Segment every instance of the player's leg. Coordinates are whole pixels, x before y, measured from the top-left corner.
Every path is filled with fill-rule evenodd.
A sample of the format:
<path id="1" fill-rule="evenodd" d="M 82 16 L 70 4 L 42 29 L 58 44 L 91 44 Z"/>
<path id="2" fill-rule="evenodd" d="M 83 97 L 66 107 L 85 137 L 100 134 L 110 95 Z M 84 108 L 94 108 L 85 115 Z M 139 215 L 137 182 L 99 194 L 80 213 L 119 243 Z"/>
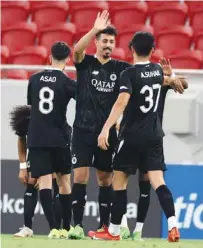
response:
<path id="1" fill-rule="evenodd" d="M 33 236 L 32 224 L 32 220 L 34 216 L 34 213 L 37 202 L 38 197 L 38 193 L 36 188 L 35 187 L 36 181 L 38 181 L 34 178 L 31 178 L 31 176 L 29 172 L 28 184 L 27 182 L 26 189 L 24 195 L 24 226 L 20 229 L 21 230 L 13 235 L 16 237 L 29 237 Z"/>
<path id="2" fill-rule="evenodd" d="M 71 151 L 72 155 L 72 163 L 74 174 L 74 181 L 72 191 L 72 206 L 73 212 L 74 228 L 74 232 L 70 236 L 71 239 L 84 239 L 83 220 L 84 209 L 85 207 L 87 195 L 86 190 L 89 179 L 89 168 L 92 164 L 93 154 L 91 142 L 91 137 L 88 141 L 88 136 L 79 131 L 73 130 L 72 147 Z"/>
<path id="3" fill-rule="evenodd" d="M 54 214 L 52 200 L 53 202 L 52 195 L 52 175 L 53 171 L 51 158 L 51 154 L 50 149 L 46 148 L 31 148 L 30 150 L 29 148 L 30 157 L 29 155 L 31 173 L 34 178 L 38 178 L 40 199 L 42 207 L 50 228 L 50 234 L 47 236 L 50 238 L 59 238 L 59 232 L 58 228 L 59 228 L 56 222 Z"/>
<path id="4" fill-rule="evenodd" d="M 73 228 L 70 226 L 72 215 L 72 209 L 71 188 L 71 184 L 70 180 L 71 166 L 72 168 L 71 161 L 70 148 L 71 147 L 67 146 L 64 148 L 57 148 L 53 149 L 52 156 L 53 166 L 54 170 L 57 174 L 57 180 L 59 188 L 59 198 L 61 205 L 63 223 L 63 227 L 61 231 L 60 232 L 60 238 L 68 239 L 69 235 Z"/>
<path id="5" fill-rule="evenodd" d="M 177 223 L 175 215 L 175 211 L 174 202 L 172 194 L 170 190 L 165 183 L 164 178 L 163 172 L 165 169 L 164 157 L 163 152 L 163 146 L 162 142 L 158 142 L 153 148 L 148 151 L 148 158 L 147 162 L 148 172 L 150 182 L 158 197 L 161 206 L 163 210 L 168 221 L 168 229 L 169 233 L 168 237 L 168 241 L 172 242 L 176 242 L 179 241 L 180 236 L 179 232 L 177 228 Z"/>
<path id="6" fill-rule="evenodd" d="M 122 140 L 118 148 L 118 152 L 116 156 L 115 157 L 113 165 L 114 169 L 113 185 L 114 193 L 113 191 L 113 196 L 111 212 L 111 219 L 110 224 L 108 230 L 107 228 L 102 232 L 96 232 L 94 236 L 93 235 L 93 239 L 114 240 L 120 240 L 120 234 L 121 230 L 120 228 L 123 215 L 126 213 L 127 203 L 127 190 L 128 178 L 130 174 L 135 174 L 136 170 L 136 165 L 132 163 L 134 159 L 133 148 L 128 145 L 124 144 L 123 146 L 123 142 Z"/>
<path id="7" fill-rule="evenodd" d="M 150 191 L 151 187 L 148 175 L 147 173 L 142 173 L 139 169 L 139 190 L 140 190 L 138 203 L 137 220 L 136 226 L 133 232 L 133 240 L 141 240 L 142 236 L 142 233 L 144 222 L 146 218 L 150 202 Z"/>
<path id="8" fill-rule="evenodd" d="M 61 205 L 59 197 L 59 188 L 57 182 L 56 175 L 54 172 L 53 177 L 52 183 L 53 185 L 53 206 L 55 217 L 57 224 L 59 227 L 59 228 L 61 227 L 62 217 L 62 212 Z"/>

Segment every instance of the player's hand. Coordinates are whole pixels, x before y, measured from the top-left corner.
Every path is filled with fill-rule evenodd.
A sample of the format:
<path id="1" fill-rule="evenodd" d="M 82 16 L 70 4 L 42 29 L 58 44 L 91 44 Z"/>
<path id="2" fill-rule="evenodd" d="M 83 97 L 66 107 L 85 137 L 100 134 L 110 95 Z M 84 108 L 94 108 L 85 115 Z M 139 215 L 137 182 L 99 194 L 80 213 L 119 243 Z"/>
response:
<path id="1" fill-rule="evenodd" d="M 182 84 L 181 79 L 185 79 L 188 78 L 183 76 L 179 75 L 181 76 L 177 76 L 169 80 L 172 82 L 170 82 L 170 86 L 175 90 L 173 91 L 180 93 L 181 95 L 184 91 L 184 88 Z"/>
<path id="2" fill-rule="evenodd" d="M 171 76 L 172 74 L 172 67 L 170 63 L 170 60 L 163 57 L 163 59 L 162 57 L 160 61 L 159 61 L 163 70 L 164 75 Z"/>
<path id="3" fill-rule="evenodd" d="M 27 184 L 28 178 L 28 174 L 27 169 L 20 169 L 19 174 L 19 180 L 22 182 L 20 183 Z"/>
<path id="4" fill-rule="evenodd" d="M 94 24 L 94 28 L 98 30 L 99 31 L 103 30 L 108 26 L 110 25 L 110 22 L 108 18 L 109 16 L 109 12 L 106 10 L 104 10 L 104 12 L 103 10 L 101 14 L 100 11 L 97 15 L 97 17 Z"/>
<path id="5" fill-rule="evenodd" d="M 98 138 L 98 145 L 101 149 L 106 150 L 108 149 L 109 145 L 108 141 L 109 135 L 109 129 L 103 129 L 100 134 Z"/>

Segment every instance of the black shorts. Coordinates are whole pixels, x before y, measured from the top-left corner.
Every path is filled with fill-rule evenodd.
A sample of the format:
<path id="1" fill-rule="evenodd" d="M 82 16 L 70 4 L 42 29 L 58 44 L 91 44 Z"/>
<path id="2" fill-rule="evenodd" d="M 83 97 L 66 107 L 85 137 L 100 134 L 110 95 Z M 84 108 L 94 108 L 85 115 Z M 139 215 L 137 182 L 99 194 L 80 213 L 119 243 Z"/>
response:
<path id="1" fill-rule="evenodd" d="M 119 171 L 125 172 L 127 174 L 136 174 L 137 169 L 138 169 L 143 173 L 148 173 L 146 172 L 151 171 L 160 170 L 165 171 L 166 169 L 164 158 L 163 147 L 163 139 L 160 139 L 160 140 L 144 142 L 138 142 L 133 144 L 128 142 L 127 140 L 122 140 L 120 141 L 114 158 L 113 167 L 114 170 Z"/>
<path id="2" fill-rule="evenodd" d="M 38 177 L 54 173 L 69 174 L 71 173 L 71 163 L 70 146 L 68 146 L 64 148 L 50 148 L 48 147 L 44 148 L 38 147 L 40 148 L 31 148 L 29 149 L 28 158 L 28 166 L 30 166 L 29 170 L 31 173 L 31 177 L 34 178 L 38 178 Z"/>
<path id="3" fill-rule="evenodd" d="M 72 145 L 71 149 L 72 157 L 72 164 L 73 168 L 88 167 L 94 167 L 99 170 L 101 171 L 108 172 L 112 172 L 113 170 L 113 164 L 112 166 L 113 157 L 117 143 L 117 135 L 116 131 L 111 132 L 111 134 L 109 140 L 110 145 L 109 149 L 105 151 L 99 148 L 97 144 L 97 141 L 98 135 L 91 133 L 89 133 L 78 128 L 77 129 L 75 128 L 73 132 Z"/>

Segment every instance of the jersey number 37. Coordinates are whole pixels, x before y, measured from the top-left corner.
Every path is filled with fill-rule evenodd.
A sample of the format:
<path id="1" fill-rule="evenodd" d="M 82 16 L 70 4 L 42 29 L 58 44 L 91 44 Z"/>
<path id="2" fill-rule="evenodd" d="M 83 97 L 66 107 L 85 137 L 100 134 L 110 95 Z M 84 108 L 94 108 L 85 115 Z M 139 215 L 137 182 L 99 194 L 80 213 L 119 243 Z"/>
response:
<path id="1" fill-rule="evenodd" d="M 48 114 L 52 112 L 54 105 L 53 107 L 54 91 L 48 87 L 44 87 L 40 89 L 39 94 L 39 100 L 40 98 L 39 105 L 39 111 L 43 114 Z"/>
<path id="2" fill-rule="evenodd" d="M 144 113 L 146 113 L 150 111 L 153 107 L 153 111 L 154 113 L 157 109 L 159 101 L 160 95 L 161 85 L 159 84 L 153 84 L 152 87 L 146 85 L 141 89 L 140 93 L 145 95 L 145 99 L 146 105 L 144 105 L 140 106 L 140 110 Z M 158 91 L 157 96 L 155 101 L 154 99 L 154 91 L 156 90 Z"/>

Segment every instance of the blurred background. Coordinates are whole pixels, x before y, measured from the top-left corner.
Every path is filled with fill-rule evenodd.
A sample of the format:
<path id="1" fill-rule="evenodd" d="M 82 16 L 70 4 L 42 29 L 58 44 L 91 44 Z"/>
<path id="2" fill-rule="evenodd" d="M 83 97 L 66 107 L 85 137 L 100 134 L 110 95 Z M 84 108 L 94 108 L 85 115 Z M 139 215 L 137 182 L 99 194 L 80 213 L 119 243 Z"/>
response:
<path id="1" fill-rule="evenodd" d="M 17 138 L 8 125 L 9 121 L 8 113 L 15 105 L 26 104 L 26 94 L 28 79 L 31 74 L 44 68 L 49 62 L 50 47 L 55 41 L 63 40 L 73 47 L 75 42 L 92 28 L 97 13 L 105 9 L 109 10 L 112 24 L 117 28 L 118 32 L 116 47 L 112 55 L 113 58 L 127 61 L 132 63 L 132 55 L 128 48 L 128 43 L 136 31 L 144 30 L 153 33 L 156 39 L 156 50 L 151 59 L 154 62 L 158 62 L 161 57 L 169 58 L 176 73 L 188 76 L 189 89 L 182 95 L 176 94 L 172 91 L 168 93 L 165 107 L 163 127 L 165 132 L 164 145 L 165 158 L 168 168 L 165 177 L 174 195 L 176 206 L 176 213 L 182 237 L 190 239 L 203 239 L 203 105 L 203 1 L 59 1 L 34 1 L 28 0 L 22 1 L 16 0 L 14 1 L 1 1 L 1 134 L 1 181 L 2 187 L 0 207 L 1 207 L 2 233 L 14 233 L 23 224 L 23 198 L 24 188 L 18 180 Z M 153 237 L 166 237 L 166 221 L 162 216 L 156 196 L 152 192 L 151 205 L 144 231 L 144 236 Z M 97 227 L 98 219 L 97 192 L 92 188 L 96 188 L 96 182 L 93 171 L 88 193 L 88 200 L 85 212 L 85 225 L 86 231 Z M 136 220 L 138 190 L 134 190 L 136 179 L 131 177 L 129 188 L 128 216 L 130 228 L 133 228 Z M 45 221 L 40 204 L 38 204 L 34 224 L 35 233 L 43 234 L 48 232 L 48 227 Z M 71 101 L 68 107 L 67 116 L 69 124 L 73 123 L 75 111 L 75 102 Z M 72 59 L 65 71 L 71 78 L 76 79 L 75 70 Z M 85 52 L 93 55 L 95 51 L 94 41 Z"/>

